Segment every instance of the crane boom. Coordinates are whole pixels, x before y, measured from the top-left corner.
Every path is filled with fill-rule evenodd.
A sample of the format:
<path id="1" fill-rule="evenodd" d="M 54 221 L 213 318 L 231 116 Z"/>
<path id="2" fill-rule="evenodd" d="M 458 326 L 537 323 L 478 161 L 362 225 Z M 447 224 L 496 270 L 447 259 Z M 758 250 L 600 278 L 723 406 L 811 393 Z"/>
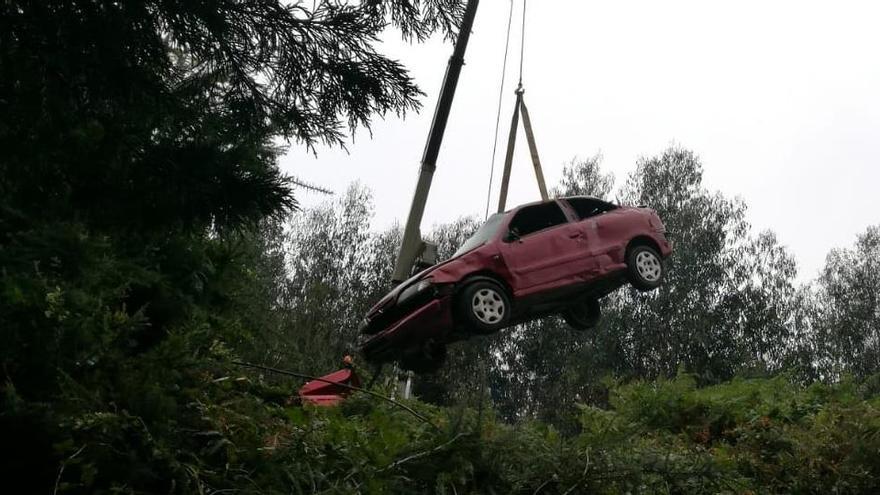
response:
<path id="1" fill-rule="evenodd" d="M 421 163 L 420 172 L 392 278 L 393 282 L 398 283 L 408 278 L 419 257 L 430 265 L 436 261 L 436 247 L 422 240 L 420 228 L 438 157 L 462 67 L 467 46 L 474 21 L 479 0 L 468 0 L 452 55 L 449 61 Z"/>

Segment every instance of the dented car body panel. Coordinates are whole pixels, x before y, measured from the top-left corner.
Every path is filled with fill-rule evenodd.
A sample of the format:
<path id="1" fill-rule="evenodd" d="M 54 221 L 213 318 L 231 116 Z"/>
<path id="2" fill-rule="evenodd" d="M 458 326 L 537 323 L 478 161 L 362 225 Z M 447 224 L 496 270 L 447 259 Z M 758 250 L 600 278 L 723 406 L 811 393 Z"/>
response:
<path id="1" fill-rule="evenodd" d="M 664 258 L 671 254 L 672 248 L 665 235 L 665 228 L 656 213 L 649 208 L 617 206 L 592 197 L 580 196 L 522 205 L 507 212 L 493 215 L 453 258 L 423 271 L 397 286 L 369 311 L 359 328 L 364 337 L 360 349 L 369 361 L 382 362 L 397 359 L 428 341 L 444 344 L 467 338 L 470 334 L 457 320 L 454 310 L 456 291 L 477 277 L 490 278 L 504 288 L 512 302 L 511 325 L 557 312 L 576 299 L 584 297 L 601 298 L 626 283 L 626 256 L 628 247 L 634 243 L 650 244 Z"/>
<path id="2" fill-rule="evenodd" d="M 419 306 L 412 312 L 368 340 L 361 347 L 361 352 L 371 361 L 389 361 L 398 358 L 410 350 L 417 350 L 427 339 L 434 339 L 439 342 L 451 342 L 448 333 L 453 326 L 451 305 L 453 300 L 450 294 L 437 299 L 431 300 L 426 305 Z"/>

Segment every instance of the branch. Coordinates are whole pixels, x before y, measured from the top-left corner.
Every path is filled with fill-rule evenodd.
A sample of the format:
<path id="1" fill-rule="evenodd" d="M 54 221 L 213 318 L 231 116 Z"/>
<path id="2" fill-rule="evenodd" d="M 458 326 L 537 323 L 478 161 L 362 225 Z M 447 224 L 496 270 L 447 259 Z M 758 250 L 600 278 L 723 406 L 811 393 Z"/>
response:
<path id="1" fill-rule="evenodd" d="M 58 473 L 54 487 L 53 495 L 57 495 L 63 473 L 67 463 L 71 461 L 81 453 L 86 447 L 86 445 L 84 445 L 81 447 L 64 461 L 62 461 L 61 466 Z"/>
<path id="2" fill-rule="evenodd" d="M 403 464 L 429 456 L 441 451 L 463 436 L 467 435 L 467 433 L 459 433 L 448 441 L 430 450 L 418 453 L 399 460 L 379 470 L 378 472 L 384 472 L 395 468 Z"/>
<path id="3" fill-rule="evenodd" d="M 539 493 L 545 486 L 552 482 L 557 481 L 558 481 L 558 477 L 554 472 L 554 475 L 549 479 L 540 485 L 533 493 L 533 495 L 535 495 Z"/>

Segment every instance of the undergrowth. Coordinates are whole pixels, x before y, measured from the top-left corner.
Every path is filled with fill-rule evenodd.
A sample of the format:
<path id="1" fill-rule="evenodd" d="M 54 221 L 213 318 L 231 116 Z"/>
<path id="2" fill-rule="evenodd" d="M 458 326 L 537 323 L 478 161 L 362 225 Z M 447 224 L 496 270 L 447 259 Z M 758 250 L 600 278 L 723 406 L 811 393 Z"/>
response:
<path id="1" fill-rule="evenodd" d="M 61 493 L 427 493 L 450 494 L 479 493 L 567 494 L 578 493 L 876 493 L 880 486 L 880 399 L 857 384 L 795 386 L 783 377 L 772 379 L 738 380 L 702 389 L 686 374 L 671 380 L 612 385 L 609 408 L 580 406 L 578 433 L 566 436 L 539 421 L 511 425 L 498 421 L 489 409 L 440 408 L 412 400 L 406 403 L 429 420 L 422 421 L 402 409 L 366 395 L 355 395 L 338 407 L 303 406 L 290 399 L 294 386 L 266 385 L 259 376 L 242 373 L 224 374 L 219 366 L 212 374 L 201 370 L 180 393 L 188 402 L 178 404 L 165 430 L 152 430 L 142 418 L 127 411 L 99 411 L 75 417 L 62 426 L 70 434 L 67 441 L 55 445 L 62 457 L 57 487 Z M 16 404 L 15 390 L 6 389 L 7 410 Z"/>

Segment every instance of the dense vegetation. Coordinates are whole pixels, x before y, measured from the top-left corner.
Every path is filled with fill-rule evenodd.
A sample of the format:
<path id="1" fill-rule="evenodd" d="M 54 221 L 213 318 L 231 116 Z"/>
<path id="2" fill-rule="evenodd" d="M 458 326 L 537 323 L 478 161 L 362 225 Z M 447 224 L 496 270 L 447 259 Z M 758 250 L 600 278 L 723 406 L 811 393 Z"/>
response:
<path id="1" fill-rule="evenodd" d="M 334 204 L 298 212 L 291 181 L 277 170 L 278 143 L 338 143 L 377 114 L 415 110 L 419 93 L 403 67 L 376 51 L 378 34 L 392 26 L 408 39 L 421 40 L 436 32 L 453 37 L 461 6 L 459 0 L 316 2 L 210 0 L 205 2 L 80 0 L 49 2 L 21 0 L 0 4 L 0 461 L 4 489 L 12 493 L 349 493 L 416 492 L 461 493 L 718 493 L 873 493 L 880 483 L 880 425 L 877 374 L 880 370 L 879 227 L 870 227 L 852 248 L 832 252 L 819 279 L 804 287 L 795 283 L 795 262 L 770 233 L 754 233 L 744 220 L 745 205 L 704 188 L 698 157 L 677 147 L 642 162 L 618 190 L 595 158 L 569 164 L 558 193 L 590 192 L 656 207 L 676 235 L 677 251 L 666 287 L 650 296 L 623 290 L 605 300 L 605 320 L 594 333 L 573 333 L 552 317 L 456 348 L 443 372 L 417 380 L 419 420 L 400 409 L 359 396 L 337 409 L 315 410 L 289 402 L 299 383 L 238 368 L 231 361 L 244 360 L 318 374 L 337 368 L 363 312 L 387 287 L 399 230 L 371 231 L 369 192 L 355 186 Z M 477 225 L 476 220 L 467 218 L 433 229 L 446 255 Z M 384 376 L 376 387 L 393 394 L 394 376 Z"/>

